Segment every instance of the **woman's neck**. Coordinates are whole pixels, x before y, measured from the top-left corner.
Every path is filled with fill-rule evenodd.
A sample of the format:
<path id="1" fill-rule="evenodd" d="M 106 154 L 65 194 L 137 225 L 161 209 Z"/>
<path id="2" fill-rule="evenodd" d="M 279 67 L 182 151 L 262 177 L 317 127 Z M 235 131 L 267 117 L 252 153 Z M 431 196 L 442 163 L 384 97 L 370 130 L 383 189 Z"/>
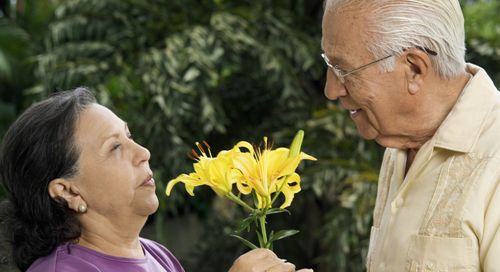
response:
<path id="1" fill-rule="evenodd" d="M 91 235 L 83 235 L 78 239 L 78 244 L 85 247 L 96 251 L 102 253 L 113 256 L 121 257 L 134 258 L 144 258 L 144 253 L 140 244 L 138 237 L 134 241 L 124 242 L 123 241 L 119 242 L 118 241 L 103 237 Z"/>
<path id="2" fill-rule="evenodd" d="M 143 220 L 134 220 L 134 222 L 121 222 L 100 218 L 86 218 L 81 220 L 82 224 L 82 233 L 78 240 L 78 244 L 102 253 L 114 256 L 133 258 L 144 258 L 144 253 L 139 241 L 139 235 L 141 230 L 144 225 L 147 218 Z"/>

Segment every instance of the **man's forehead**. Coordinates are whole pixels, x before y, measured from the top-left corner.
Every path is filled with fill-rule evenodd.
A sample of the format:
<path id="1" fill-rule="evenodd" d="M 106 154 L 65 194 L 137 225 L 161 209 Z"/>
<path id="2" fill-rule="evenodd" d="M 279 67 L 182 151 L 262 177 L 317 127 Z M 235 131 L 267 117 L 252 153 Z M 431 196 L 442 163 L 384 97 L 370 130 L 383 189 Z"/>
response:
<path id="1" fill-rule="evenodd" d="M 322 37 L 321 40 L 321 47 L 322 51 L 326 54 L 331 63 L 340 65 L 344 65 L 349 64 L 348 59 L 346 55 L 348 54 L 347 50 L 335 43 L 335 41 Z"/>
<path id="2" fill-rule="evenodd" d="M 351 16 L 351 12 L 344 11 L 339 12 L 326 11 L 323 18 L 322 27 L 321 47 L 323 51 L 328 57 L 331 62 L 335 64 L 348 66 L 356 62 L 356 57 L 366 57 L 367 50 L 366 45 L 366 37 L 367 33 L 364 29 L 363 21 L 362 23 L 358 17 Z"/>

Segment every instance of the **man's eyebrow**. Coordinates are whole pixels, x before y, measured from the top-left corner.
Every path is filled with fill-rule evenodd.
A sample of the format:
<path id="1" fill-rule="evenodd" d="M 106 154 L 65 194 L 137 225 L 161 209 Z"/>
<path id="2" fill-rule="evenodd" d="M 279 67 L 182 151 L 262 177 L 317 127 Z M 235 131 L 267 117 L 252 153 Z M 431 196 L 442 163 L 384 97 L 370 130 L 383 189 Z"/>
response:
<path id="1" fill-rule="evenodd" d="M 349 64 L 347 60 L 341 56 L 335 56 L 331 58 L 331 60 L 333 64 L 337 64 L 341 66 L 349 66 Z"/>
<path id="2" fill-rule="evenodd" d="M 325 52 L 325 53 L 330 61 L 332 65 L 338 65 L 342 67 L 349 67 L 350 65 L 348 61 L 344 58 L 341 56 L 335 55 L 337 56 L 332 56 Z"/>
<path id="3" fill-rule="evenodd" d="M 331 56 L 329 53 L 331 52 L 326 52 L 323 45 L 323 40 L 322 38 L 321 45 L 321 51 L 327 56 L 331 63 L 331 64 L 335 65 L 344 66 L 348 66 L 349 64 L 349 63 L 345 58 L 337 56 Z"/>

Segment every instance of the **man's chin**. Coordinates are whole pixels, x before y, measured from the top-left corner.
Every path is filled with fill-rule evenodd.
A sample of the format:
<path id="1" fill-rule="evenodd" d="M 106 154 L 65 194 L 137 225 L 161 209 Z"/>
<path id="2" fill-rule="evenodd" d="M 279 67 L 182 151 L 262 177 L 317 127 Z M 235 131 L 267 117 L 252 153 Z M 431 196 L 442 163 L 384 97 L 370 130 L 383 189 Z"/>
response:
<path id="1" fill-rule="evenodd" d="M 361 137 L 366 140 L 373 140 L 375 139 L 377 141 L 379 134 L 374 129 L 370 128 L 366 129 L 367 128 L 361 128 L 358 126 L 357 125 L 357 129 Z"/>

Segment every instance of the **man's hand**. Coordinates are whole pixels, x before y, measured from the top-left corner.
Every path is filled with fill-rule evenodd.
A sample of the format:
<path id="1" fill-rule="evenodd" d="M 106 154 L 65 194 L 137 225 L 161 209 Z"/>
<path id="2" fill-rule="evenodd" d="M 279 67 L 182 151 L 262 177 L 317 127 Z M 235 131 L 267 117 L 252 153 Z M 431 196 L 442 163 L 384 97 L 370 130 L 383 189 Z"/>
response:
<path id="1" fill-rule="evenodd" d="M 279 258 L 275 253 L 270 250 L 266 249 L 259 248 L 248 252 L 238 258 L 228 272 L 295 272 L 295 265 L 288 263 L 284 260 Z M 308 269 L 303 269 L 296 272 L 312 272 L 312 270 Z"/>

